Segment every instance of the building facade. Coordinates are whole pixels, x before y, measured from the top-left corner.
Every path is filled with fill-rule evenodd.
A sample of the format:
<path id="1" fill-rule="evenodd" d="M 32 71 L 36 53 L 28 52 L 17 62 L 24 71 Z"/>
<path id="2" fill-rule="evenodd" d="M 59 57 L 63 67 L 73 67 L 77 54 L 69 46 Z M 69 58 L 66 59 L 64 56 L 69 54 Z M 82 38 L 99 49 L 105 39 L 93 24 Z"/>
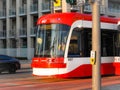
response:
<path id="1" fill-rule="evenodd" d="M 35 35 L 36 29 L 37 29 L 36 24 L 38 17 L 42 16 L 42 15 L 50 13 L 63 12 L 77 12 L 86 13 L 90 13 L 92 12 L 91 5 L 87 2 L 90 0 L 85 0 L 84 3 L 79 0 L 77 0 L 77 5 L 70 6 L 70 5 L 66 3 L 66 0 L 58 0 L 60 3 L 56 5 L 52 2 L 55 0 L 0 0 L 0 54 L 4 54 L 15 57 L 22 57 L 31 60 L 31 59 L 34 55 L 35 42 L 35 38 L 36 34 Z M 101 15 L 116 17 L 120 17 L 120 1 L 118 0 L 101 0 L 100 11 Z"/>

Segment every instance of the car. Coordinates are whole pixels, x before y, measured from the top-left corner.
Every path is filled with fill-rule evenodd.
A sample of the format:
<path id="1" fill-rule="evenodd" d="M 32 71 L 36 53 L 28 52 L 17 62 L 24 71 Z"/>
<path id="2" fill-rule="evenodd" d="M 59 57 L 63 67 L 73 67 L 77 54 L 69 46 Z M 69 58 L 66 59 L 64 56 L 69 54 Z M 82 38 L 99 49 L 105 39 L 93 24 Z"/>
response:
<path id="1" fill-rule="evenodd" d="M 16 70 L 19 70 L 21 67 L 21 65 L 18 59 L 15 58 L 7 55 L 0 55 L 0 73 L 6 71 L 8 71 L 10 73 L 16 73 Z"/>

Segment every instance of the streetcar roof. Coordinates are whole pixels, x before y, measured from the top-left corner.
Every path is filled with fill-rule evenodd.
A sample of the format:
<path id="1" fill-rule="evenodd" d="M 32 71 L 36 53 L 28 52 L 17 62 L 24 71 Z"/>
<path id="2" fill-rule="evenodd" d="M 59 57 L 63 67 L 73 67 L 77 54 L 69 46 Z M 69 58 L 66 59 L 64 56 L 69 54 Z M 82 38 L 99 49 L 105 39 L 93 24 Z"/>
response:
<path id="1" fill-rule="evenodd" d="M 87 14 L 75 13 L 56 13 L 54 14 L 50 14 L 44 15 L 39 18 L 37 22 L 37 25 L 42 24 L 59 23 L 57 24 L 66 24 L 71 26 L 74 21 L 79 20 L 83 20 L 92 21 L 92 15 L 91 14 Z M 118 19 L 113 17 L 102 16 L 100 17 L 101 21 L 101 22 L 112 23 L 118 24 L 116 23 L 118 23 Z"/>

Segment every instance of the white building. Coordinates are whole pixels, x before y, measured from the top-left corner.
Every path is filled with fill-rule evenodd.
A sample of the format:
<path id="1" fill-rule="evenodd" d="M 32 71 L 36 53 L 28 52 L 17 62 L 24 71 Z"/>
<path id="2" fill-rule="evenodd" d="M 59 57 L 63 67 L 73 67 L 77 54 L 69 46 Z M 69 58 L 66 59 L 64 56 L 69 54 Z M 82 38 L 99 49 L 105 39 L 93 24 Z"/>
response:
<path id="1" fill-rule="evenodd" d="M 44 14 L 50 13 L 54 11 L 55 12 L 79 12 L 82 5 L 83 7 L 84 5 L 83 13 L 91 13 L 91 7 L 89 3 L 88 2 L 86 2 L 90 0 L 86 0 L 85 4 L 77 3 L 77 5 L 71 6 L 65 2 L 67 1 L 65 0 L 60 0 L 60 4 L 54 8 L 52 2 L 54 0 L 0 0 L 0 54 L 4 54 L 16 57 L 21 57 L 26 58 L 30 60 L 34 55 L 35 40 L 36 22 L 38 18 L 39 17 Z M 120 1 L 118 0 L 102 0 L 101 5 L 101 15 L 112 16 L 119 17 L 120 13 Z"/>

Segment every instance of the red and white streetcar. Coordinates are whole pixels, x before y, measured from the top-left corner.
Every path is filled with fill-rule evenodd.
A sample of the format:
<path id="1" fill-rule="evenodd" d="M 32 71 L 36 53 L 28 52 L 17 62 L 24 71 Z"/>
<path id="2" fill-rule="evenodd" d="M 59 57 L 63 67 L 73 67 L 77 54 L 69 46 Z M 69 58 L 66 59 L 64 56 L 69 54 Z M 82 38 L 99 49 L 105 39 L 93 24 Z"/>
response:
<path id="1" fill-rule="evenodd" d="M 32 60 L 32 64 L 31 64 L 33 71 L 33 75 L 42 76 L 52 76 L 64 78 L 75 77 L 82 77 L 91 76 L 92 74 L 92 66 L 90 63 L 90 53 L 92 46 L 91 36 L 92 28 L 92 17 L 90 14 L 70 13 L 58 13 L 54 14 L 51 14 L 45 15 L 39 18 L 37 24 L 38 25 L 38 29 L 36 35 L 36 42 L 35 55 L 33 59 Z M 118 20 L 117 18 L 101 16 L 100 18 L 101 20 L 101 69 L 101 73 L 102 75 L 115 74 L 115 67 L 118 65 L 114 63 L 114 58 L 120 54 L 120 49 L 119 51 L 120 45 L 120 34 L 117 28 L 118 24 Z"/>

